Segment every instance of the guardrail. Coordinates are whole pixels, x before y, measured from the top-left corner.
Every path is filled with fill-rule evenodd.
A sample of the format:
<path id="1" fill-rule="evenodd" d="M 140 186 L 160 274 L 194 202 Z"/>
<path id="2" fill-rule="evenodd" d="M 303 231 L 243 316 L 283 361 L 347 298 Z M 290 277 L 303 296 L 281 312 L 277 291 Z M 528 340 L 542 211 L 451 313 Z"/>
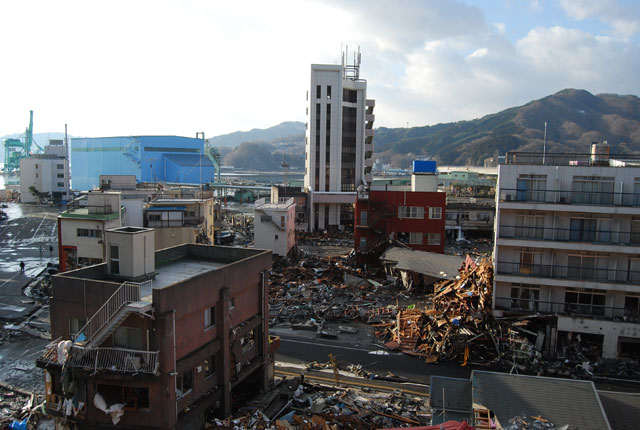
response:
<path id="1" fill-rule="evenodd" d="M 619 231 L 600 229 L 581 229 L 561 228 L 539 227 L 528 227 L 513 225 L 500 225 L 498 232 L 498 238 L 525 239 L 530 239 L 550 241 L 575 242 L 601 244 L 640 245 L 640 231 Z"/>
<path id="2" fill-rule="evenodd" d="M 507 262 L 497 262 L 497 275 L 503 274 L 536 277 L 573 280 L 584 280 L 598 282 L 613 282 L 640 283 L 640 271 L 634 270 L 621 270 L 584 266 L 579 267 L 571 266 L 519 263 Z"/>

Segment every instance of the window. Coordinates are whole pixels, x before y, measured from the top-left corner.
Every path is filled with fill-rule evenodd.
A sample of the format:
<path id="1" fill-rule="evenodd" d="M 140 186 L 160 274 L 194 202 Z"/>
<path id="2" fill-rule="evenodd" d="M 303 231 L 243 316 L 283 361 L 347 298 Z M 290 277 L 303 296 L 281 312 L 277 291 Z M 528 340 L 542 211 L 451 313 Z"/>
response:
<path id="1" fill-rule="evenodd" d="M 39 166 L 36 162 L 35 167 L 37 170 L 39 167 Z"/>
<path id="2" fill-rule="evenodd" d="M 39 177 L 38 173 L 35 173 L 35 177 L 38 178 Z"/>
<path id="3" fill-rule="evenodd" d="M 469 219 L 469 213 L 467 212 L 462 212 L 460 215 L 460 219 L 464 221 L 468 221 Z"/>
<path id="4" fill-rule="evenodd" d="M 567 276 L 569 279 L 592 280 L 608 280 L 608 256 L 588 254 L 583 254 L 581 255 L 569 255 L 568 262 Z"/>
<path id="5" fill-rule="evenodd" d="M 216 374 L 216 359 L 215 355 L 210 355 L 204 362 L 204 368 L 205 378 L 207 378 Z"/>
<path id="6" fill-rule="evenodd" d="M 58 173 L 57 176 L 57 178 L 64 178 L 64 174 L 62 173 Z"/>
<path id="7" fill-rule="evenodd" d="M 604 315 L 604 311 L 606 300 L 606 293 L 604 292 L 590 289 L 567 289 L 565 292 L 565 312 L 578 313 L 578 314 L 600 316 Z"/>
<path id="8" fill-rule="evenodd" d="M 367 211 L 361 211 L 360 214 L 360 225 L 368 225 L 367 220 Z"/>
<path id="9" fill-rule="evenodd" d="M 85 326 L 87 320 L 82 318 L 71 317 L 69 320 L 69 332 L 71 337 L 72 337 L 79 333 L 81 329 Z"/>
<path id="10" fill-rule="evenodd" d="M 478 213 L 476 216 L 476 220 L 479 221 L 489 222 L 491 219 L 491 214 L 489 213 Z"/>
<path id="11" fill-rule="evenodd" d="M 195 213 L 197 212 L 193 211 L 187 211 L 187 217 L 191 218 L 195 218 Z"/>
<path id="12" fill-rule="evenodd" d="M 630 294 L 625 296 L 625 304 L 624 315 L 627 316 L 636 317 L 636 318 L 640 316 L 640 295 L 634 294 Z"/>
<path id="13" fill-rule="evenodd" d="M 124 404 L 125 408 L 123 409 L 126 411 L 130 410 L 147 409 L 149 408 L 149 389 L 142 387 L 136 387 L 115 385 L 99 384 L 97 386 L 97 390 L 103 397 L 108 405 L 115 404 Z"/>
<path id="14" fill-rule="evenodd" d="M 176 397 L 180 398 L 187 394 L 192 390 L 193 386 L 193 372 L 190 368 L 189 370 L 179 374 L 176 379 Z"/>
<path id="15" fill-rule="evenodd" d="M 283 228 L 285 227 L 285 216 L 281 216 L 280 219 L 280 227 Z"/>
<path id="16" fill-rule="evenodd" d="M 64 182 L 58 182 L 57 185 L 59 187 L 63 187 L 65 186 Z"/>
<path id="17" fill-rule="evenodd" d="M 344 102 L 353 103 L 357 103 L 357 92 L 358 91 L 354 90 L 343 89 L 343 100 Z"/>
<path id="18" fill-rule="evenodd" d="M 516 213 L 515 237 L 519 238 L 542 239 L 544 231 L 544 215 L 533 212 Z"/>
<path id="19" fill-rule="evenodd" d="M 110 261 L 111 273 L 118 274 L 119 274 L 119 250 L 118 246 L 114 245 L 110 245 Z"/>
<path id="20" fill-rule="evenodd" d="M 367 238 L 365 237 L 361 237 L 360 240 L 360 250 L 365 251 L 367 246 Z"/>
<path id="21" fill-rule="evenodd" d="M 542 272 L 542 253 L 527 251 L 521 251 L 519 254 L 519 263 L 517 272 L 523 274 L 540 275 Z"/>
<path id="22" fill-rule="evenodd" d="M 545 194 L 547 175 L 524 174 L 520 174 L 517 180 L 517 187 L 516 200 L 523 201 L 545 201 Z"/>
<path id="23" fill-rule="evenodd" d="M 613 200 L 614 182 L 614 177 L 601 177 L 595 176 L 591 177 L 583 176 L 574 176 L 573 180 L 572 195 L 572 203 L 595 204 L 612 204 Z"/>
<path id="24" fill-rule="evenodd" d="M 278 240 L 278 235 L 275 235 L 274 238 L 276 240 Z"/>
<path id="25" fill-rule="evenodd" d="M 255 345 L 255 337 L 254 330 L 251 330 L 240 339 L 240 343 L 242 347 L 242 352 L 243 354 L 247 352 L 252 349 Z"/>
<path id="26" fill-rule="evenodd" d="M 640 281 L 640 259 L 636 258 L 629 258 L 628 280 L 636 282 Z"/>
<path id="27" fill-rule="evenodd" d="M 216 315 L 216 310 L 215 306 L 212 306 L 212 307 L 205 309 L 204 318 L 204 325 L 205 329 L 206 329 L 215 325 Z"/>
<path id="28" fill-rule="evenodd" d="M 409 218 L 424 219 L 424 207 L 412 206 L 399 206 L 398 211 L 398 218 Z"/>
<path id="29" fill-rule="evenodd" d="M 630 241 L 632 244 L 636 244 L 640 243 L 640 217 L 633 217 L 631 223 Z"/>
<path id="30" fill-rule="evenodd" d="M 428 245 L 440 245 L 441 241 L 441 237 L 440 233 L 428 233 Z"/>
<path id="31" fill-rule="evenodd" d="M 410 232 L 409 235 L 409 243 L 412 244 L 422 244 L 423 242 L 423 234 L 420 232 Z"/>
<path id="32" fill-rule="evenodd" d="M 327 99 L 331 99 L 331 86 L 329 86 L 331 85 L 327 86 Z"/>
<path id="33" fill-rule="evenodd" d="M 321 97 L 321 85 L 317 85 L 316 88 L 316 99 L 320 99 Z"/>
<path id="34" fill-rule="evenodd" d="M 235 307 L 235 298 L 233 297 L 229 299 L 229 310 L 233 310 Z"/>
<path id="35" fill-rule="evenodd" d="M 161 215 L 159 214 L 149 214 L 148 216 L 148 220 L 151 221 L 161 221 Z"/>
<path id="36" fill-rule="evenodd" d="M 429 207 L 429 218 L 432 219 L 441 219 L 442 217 L 442 207 Z"/>
<path id="37" fill-rule="evenodd" d="M 114 333 L 113 340 L 115 346 L 127 349 L 139 350 L 143 350 L 142 341 L 142 330 L 139 328 L 128 327 L 124 326 L 119 326 Z"/>
<path id="38" fill-rule="evenodd" d="M 526 284 L 512 284 L 511 291 L 511 308 L 525 310 L 533 312 L 537 312 L 538 310 L 540 291 L 539 286 L 537 286 Z"/>
<path id="39" fill-rule="evenodd" d="M 57 169 L 64 169 L 64 164 L 57 164 Z"/>

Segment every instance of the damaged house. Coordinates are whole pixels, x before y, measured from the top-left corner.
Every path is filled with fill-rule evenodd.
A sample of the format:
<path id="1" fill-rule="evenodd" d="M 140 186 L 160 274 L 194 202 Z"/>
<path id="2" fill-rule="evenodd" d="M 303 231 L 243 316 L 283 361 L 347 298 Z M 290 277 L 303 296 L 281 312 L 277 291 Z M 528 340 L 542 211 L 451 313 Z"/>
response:
<path id="1" fill-rule="evenodd" d="M 71 271 L 52 277 L 51 334 L 54 341 L 36 362 L 45 371 L 47 411 L 55 416 L 60 428 L 105 428 L 150 429 L 200 428 L 207 410 L 213 410 L 221 417 L 228 416 L 232 409 L 232 399 L 248 391 L 253 392 L 265 388 L 272 377 L 273 355 L 267 327 L 268 297 L 268 272 L 271 267 L 271 251 L 187 244 L 154 251 L 154 230 L 146 228 L 123 227 L 106 231 L 107 262 Z"/>

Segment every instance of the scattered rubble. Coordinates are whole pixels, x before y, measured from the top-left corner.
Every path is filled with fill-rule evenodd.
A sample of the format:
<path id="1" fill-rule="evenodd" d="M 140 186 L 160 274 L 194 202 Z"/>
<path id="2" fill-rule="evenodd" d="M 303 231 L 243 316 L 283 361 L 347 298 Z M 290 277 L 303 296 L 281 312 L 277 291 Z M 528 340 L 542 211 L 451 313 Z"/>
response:
<path id="1" fill-rule="evenodd" d="M 0 381 L 0 428 L 19 429 L 36 428 L 39 422 L 42 418 L 47 416 L 44 406 L 44 399 L 43 397 L 10 385 Z"/>
<path id="2" fill-rule="evenodd" d="M 528 417 L 525 415 L 510 418 L 504 430 L 566 430 L 570 427 L 567 425 L 558 428 L 552 423 L 545 419 L 541 417 Z"/>

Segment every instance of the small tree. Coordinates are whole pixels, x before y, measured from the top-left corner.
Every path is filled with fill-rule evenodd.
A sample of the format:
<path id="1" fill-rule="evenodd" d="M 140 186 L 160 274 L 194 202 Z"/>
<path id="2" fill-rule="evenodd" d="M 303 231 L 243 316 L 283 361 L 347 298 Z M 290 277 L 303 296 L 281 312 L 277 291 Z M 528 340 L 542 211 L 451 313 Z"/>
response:
<path id="1" fill-rule="evenodd" d="M 50 200 L 51 200 L 51 196 L 49 192 L 44 192 L 44 193 L 37 190 L 35 186 L 33 186 L 33 185 L 29 187 L 29 192 L 37 199 L 40 204 L 45 203 Z"/>

